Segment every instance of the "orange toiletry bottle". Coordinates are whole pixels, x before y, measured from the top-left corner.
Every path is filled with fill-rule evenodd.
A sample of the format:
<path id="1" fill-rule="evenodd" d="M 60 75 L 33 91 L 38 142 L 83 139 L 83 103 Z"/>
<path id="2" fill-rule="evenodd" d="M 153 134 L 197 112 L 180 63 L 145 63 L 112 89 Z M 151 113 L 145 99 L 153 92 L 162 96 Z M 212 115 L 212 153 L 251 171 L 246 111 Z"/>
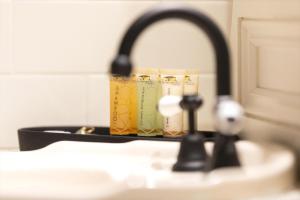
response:
<path id="1" fill-rule="evenodd" d="M 136 129 L 136 85 L 134 76 L 127 78 L 115 75 L 110 76 L 110 134 L 115 135 L 121 135 L 136 134 L 137 130 Z"/>

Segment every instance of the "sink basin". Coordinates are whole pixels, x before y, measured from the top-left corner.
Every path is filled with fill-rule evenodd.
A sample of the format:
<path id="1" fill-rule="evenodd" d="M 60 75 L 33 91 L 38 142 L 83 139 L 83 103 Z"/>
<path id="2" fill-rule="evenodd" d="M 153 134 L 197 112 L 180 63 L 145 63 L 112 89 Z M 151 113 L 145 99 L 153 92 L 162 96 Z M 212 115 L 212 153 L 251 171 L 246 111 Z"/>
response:
<path id="1" fill-rule="evenodd" d="M 146 141 L 135 141 L 119 144 L 60 141 L 39 150 L 23 152 L 6 152 L 0 153 L 0 199 L 77 199 L 120 199 L 124 200 L 159 199 L 245 199 L 257 196 L 280 193 L 292 188 L 294 184 L 294 166 L 295 158 L 289 150 L 275 145 L 261 145 L 246 141 L 237 141 L 237 147 L 243 167 L 239 168 L 227 168 L 219 169 L 206 173 L 199 172 L 175 173 L 170 170 L 176 159 L 179 143 Z M 213 143 L 206 142 L 205 146 L 210 153 Z"/>

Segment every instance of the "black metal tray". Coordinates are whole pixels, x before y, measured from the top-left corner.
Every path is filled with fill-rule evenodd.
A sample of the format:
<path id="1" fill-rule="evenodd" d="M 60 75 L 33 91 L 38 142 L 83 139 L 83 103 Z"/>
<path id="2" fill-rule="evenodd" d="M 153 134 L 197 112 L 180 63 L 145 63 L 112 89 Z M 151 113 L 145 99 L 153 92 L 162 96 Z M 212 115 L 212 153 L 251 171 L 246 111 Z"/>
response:
<path id="1" fill-rule="evenodd" d="M 77 134 L 75 133 L 82 127 L 78 126 L 72 126 L 68 127 L 58 126 L 54 126 L 52 127 L 37 127 L 23 128 L 18 130 L 18 134 L 19 146 L 20 150 L 23 151 L 34 150 L 42 148 L 52 143 L 59 141 L 77 141 L 94 142 L 117 143 L 122 143 L 131 141 L 136 140 L 141 140 L 164 141 L 171 141 L 175 142 L 181 140 L 181 138 L 168 138 L 160 136 L 148 137 L 138 136 L 133 134 L 131 135 L 110 135 L 109 127 L 95 127 L 95 131 L 91 134 L 87 135 Z M 204 131 L 200 131 L 204 136 L 205 140 L 208 141 L 213 140 L 216 132 Z M 70 132 L 72 133 L 66 133 L 44 132 L 50 130 L 57 130 Z"/>

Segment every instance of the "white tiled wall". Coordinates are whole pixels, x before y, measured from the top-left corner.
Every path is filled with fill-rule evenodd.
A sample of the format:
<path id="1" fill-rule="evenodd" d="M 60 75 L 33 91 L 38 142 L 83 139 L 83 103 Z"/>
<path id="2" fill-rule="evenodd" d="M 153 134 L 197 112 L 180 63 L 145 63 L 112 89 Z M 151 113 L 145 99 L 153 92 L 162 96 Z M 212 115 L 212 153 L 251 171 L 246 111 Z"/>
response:
<path id="1" fill-rule="evenodd" d="M 21 127 L 47 125 L 80 125 L 84 124 L 99 125 L 109 125 L 109 83 L 106 73 L 116 50 L 120 39 L 127 26 L 132 20 L 146 9 L 162 2 L 157 0 L 147 1 L 105 0 L 0 0 L 0 148 L 17 148 L 17 129 Z M 200 81 L 201 93 L 205 98 L 205 105 L 199 117 L 199 124 L 204 129 L 211 128 L 211 115 L 210 110 L 214 97 L 214 62 L 211 47 L 204 34 L 189 24 L 179 21 L 169 20 L 153 26 L 140 39 L 135 49 L 134 60 L 137 66 L 149 66 L 169 68 L 201 67 Z M 230 1 L 224 0 L 194 0 L 192 1 L 176 1 L 176 3 L 187 4 L 205 12 L 215 19 L 227 36 L 229 31 L 230 11 Z"/>

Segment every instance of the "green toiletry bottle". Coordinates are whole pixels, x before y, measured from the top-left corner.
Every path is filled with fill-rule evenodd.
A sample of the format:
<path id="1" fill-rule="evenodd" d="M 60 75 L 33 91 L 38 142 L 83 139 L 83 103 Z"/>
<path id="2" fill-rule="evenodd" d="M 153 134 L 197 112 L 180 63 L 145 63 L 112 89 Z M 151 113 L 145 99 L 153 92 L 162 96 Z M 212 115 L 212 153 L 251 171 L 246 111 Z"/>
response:
<path id="1" fill-rule="evenodd" d="M 156 108 L 157 100 L 158 73 L 158 71 L 154 69 L 146 68 L 148 69 L 142 68 L 144 69 L 138 69 L 136 73 L 137 87 L 137 134 L 140 136 L 156 136 L 157 126 L 157 112 Z"/>

